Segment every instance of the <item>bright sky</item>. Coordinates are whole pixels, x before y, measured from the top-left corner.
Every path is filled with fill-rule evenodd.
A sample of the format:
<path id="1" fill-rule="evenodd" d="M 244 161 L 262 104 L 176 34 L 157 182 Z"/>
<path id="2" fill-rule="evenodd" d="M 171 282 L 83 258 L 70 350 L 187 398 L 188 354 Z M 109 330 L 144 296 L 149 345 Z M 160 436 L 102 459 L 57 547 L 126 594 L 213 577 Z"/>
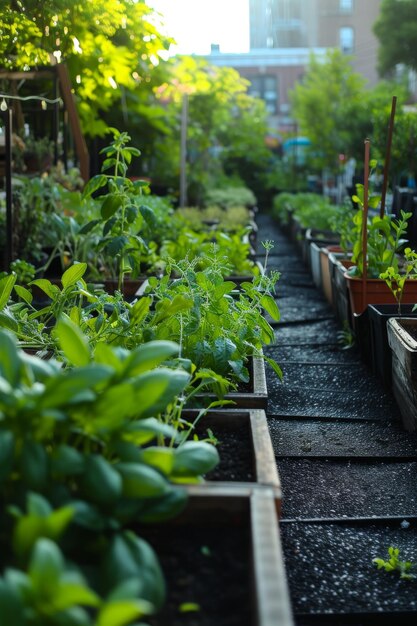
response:
<path id="1" fill-rule="evenodd" d="M 211 44 L 220 44 L 220 52 L 247 52 L 249 48 L 249 0 L 148 0 L 147 4 L 163 14 L 166 27 L 167 34 L 176 39 L 178 46 L 171 51 L 186 54 L 209 54 Z"/>

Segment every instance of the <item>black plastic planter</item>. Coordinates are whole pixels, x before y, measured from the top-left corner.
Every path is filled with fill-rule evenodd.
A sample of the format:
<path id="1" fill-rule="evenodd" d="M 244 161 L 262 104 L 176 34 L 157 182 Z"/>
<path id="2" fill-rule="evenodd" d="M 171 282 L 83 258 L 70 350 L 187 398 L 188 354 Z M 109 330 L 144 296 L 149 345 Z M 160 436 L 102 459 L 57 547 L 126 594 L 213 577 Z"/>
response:
<path id="1" fill-rule="evenodd" d="M 390 388 L 392 384 L 392 352 L 388 342 L 387 327 L 387 320 L 392 317 L 399 317 L 397 304 L 382 304 L 380 305 L 368 305 L 368 312 L 370 329 L 371 349 L 371 367 L 373 372 L 386 388 Z M 408 317 L 417 317 L 417 312 L 412 314 L 413 305 L 404 303 L 401 307 L 401 315 Z"/>

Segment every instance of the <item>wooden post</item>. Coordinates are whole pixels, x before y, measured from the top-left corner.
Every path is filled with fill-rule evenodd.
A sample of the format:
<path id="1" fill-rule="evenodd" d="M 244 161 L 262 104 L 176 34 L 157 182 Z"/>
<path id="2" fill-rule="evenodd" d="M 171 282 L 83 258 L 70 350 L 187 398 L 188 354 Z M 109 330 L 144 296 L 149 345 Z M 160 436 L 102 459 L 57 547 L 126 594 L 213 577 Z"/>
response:
<path id="1" fill-rule="evenodd" d="M 5 264 L 5 270 L 10 272 L 10 264 L 13 259 L 13 221 L 12 198 L 12 108 L 8 107 L 4 112 L 5 122 L 5 177 L 6 199 L 6 241 L 5 256 L 4 260 Z"/>
<path id="2" fill-rule="evenodd" d="M 369 179 L 370 142 L 370 140 L 366 138 L 365 143 L 364 172 L 364 195 L 363 210 L 362 233 L 362 247 L 363 261 L 362 284 L 362 309 L 366 308 L 367 278 L 367 229 L 368 207 Z"/>
<path id="3" fill-rule="evenodd" d="M 56 69 L 59 79 L 62 98 L 68 113 L 68 116 L 72 131 L 77 155 L 79 160 L 80 172 L 82 177 L 86 182 L 89 178 L 89 156 L 86 143 L 83 134 L 82 134 L 80 122 L 73 95 L 71 91 L 71 85 L 67 67 L 63 64 L 56 64 Z"/>
<path id="4" fill-rule="evenodd" d="M 187 174 L 186 170 L 187 160 L 187 137 L 188 115 L 188 97 L 186 93 L 184 93 L 182 99 L 181 124 L 180 154 L 180 207 L 185 207 L 187 204 Z"/>
<path id="5" fill-rule="evenodd" d="M 388 174 L 390 161 L 392 140 L 397 97 L 393 95 L 392 103 L 387 142 L 386 154 L 384 167 L 383 182 L 381 198 L 380 213 L 381 219 L 384 215 L 385 211 L 385 205 L 386 195 L 388 180 Z"/>

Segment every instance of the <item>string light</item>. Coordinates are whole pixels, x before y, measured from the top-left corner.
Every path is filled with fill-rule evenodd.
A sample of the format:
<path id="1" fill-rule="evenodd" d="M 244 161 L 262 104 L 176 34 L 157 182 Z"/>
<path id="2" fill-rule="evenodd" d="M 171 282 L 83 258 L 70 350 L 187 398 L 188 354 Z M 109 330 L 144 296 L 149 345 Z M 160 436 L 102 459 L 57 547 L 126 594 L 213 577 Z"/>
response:
<path id="1" fill-rule="evenodd" d="M 47 103 L 51 104 L 62 103 L 62 98 L 49 99 L 44 97 L 36 96 L 29 96 L 23 97 L 0 93 L 0 98 L 4 98 L 3 99 L 0 105 L 0 109 L 4 112 L 7 108 L 7 104 L 6 99 L 22 101 L 36 100 Z"/>

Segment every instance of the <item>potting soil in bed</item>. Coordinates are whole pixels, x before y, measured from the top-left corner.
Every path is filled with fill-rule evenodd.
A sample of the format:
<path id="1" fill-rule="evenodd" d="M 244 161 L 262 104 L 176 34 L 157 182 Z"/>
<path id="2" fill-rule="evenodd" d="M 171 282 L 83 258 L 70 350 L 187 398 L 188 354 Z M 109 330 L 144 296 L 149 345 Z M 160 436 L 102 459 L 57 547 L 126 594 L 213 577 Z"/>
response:
<path id="1" fill-rule="evenodd" d="M 251 584 L 250 567 L 250 532 L 243 527 L 205 526 L 190 525 L 177 527 L 173 525 L 168 528 L 145 528 L 142 534 L 156 549 L 166 579 L 168 592 L 166 604 L 158 616 L 148 620 L 152 626 L 252 626 Z M 185 611 L 186 605 L 193 605 L 193 610 Z"/>
<path id="2" fill-rule="evenodd" d="M 340 524 L 322 523 L 314 524 L 290 523 L 281 525 L 281 530 L 287 567 L 287 573 L 295 612 L 312 614 L 317 613 L 327 613 L 384 612 L 417 610 L 417 591 L 415 582 L 400 580 L 397 573 L 380 572 L 372 562 L 373 558 L 388 558 L 387 550 L 389 546 L 398 547 L 403 560 L 417 561 L 417 525 L 404 520 L 393 523 L 376 524 L 354 523 L 347 522 Z M 393 623 L 401 626 L 401 620 Z"/>

